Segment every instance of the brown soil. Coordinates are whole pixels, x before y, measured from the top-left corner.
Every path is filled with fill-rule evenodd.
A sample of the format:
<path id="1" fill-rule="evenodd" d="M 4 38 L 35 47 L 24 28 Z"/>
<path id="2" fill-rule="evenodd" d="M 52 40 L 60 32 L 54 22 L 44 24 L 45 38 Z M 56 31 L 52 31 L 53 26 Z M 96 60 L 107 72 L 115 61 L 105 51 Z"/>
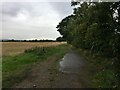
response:
<path id="1" fill-rule="evenodd" d="M 18 83 L 17 83 L 12 87 L 15 88 L 82 88 L 84 83 L 85 83 L 84 77 L 85 78 L 83 74 L 81 73 L 81 75 L 75 74 L 63 73 L 58 71 L 58 70 L 57 68 L 57 73 L 55 73 L 54 77 L 55 78 L 51 80 L 51 65 L 53 65 L 53 64 L 58 58 L 57 54 L 56 56 L 52 56 L 47 60 L 38 64 L 34 67 L 32 69 L 28 75 L 27 78 L 25 78 L 22 82 Z M 82 72 L 84 71 L 80 71 Z"/>
<path id="2" fill-rule="evenodd" d="M 29 73 L 27 77 L 28 78 L 26 78 L 20 83 L 14 85 L 13 88 L 35 88 L 33 87 L 40 88 L 50 88 L 51 87 L 50 76 L 50 69 L 52 64 L 57 58 L 57 56 L 52 56 L 47 60 L 42 62 L 34 66 L 30 72 Z"/>

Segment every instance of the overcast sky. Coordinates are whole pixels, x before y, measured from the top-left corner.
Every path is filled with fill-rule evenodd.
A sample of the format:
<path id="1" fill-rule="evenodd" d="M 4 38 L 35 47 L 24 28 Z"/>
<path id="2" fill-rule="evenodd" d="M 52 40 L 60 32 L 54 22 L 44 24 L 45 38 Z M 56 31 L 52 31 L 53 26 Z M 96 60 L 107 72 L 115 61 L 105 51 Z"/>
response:
<path id="1" fill-rule="evenodd" d="M 2 19 L 0 23 L 2 22 L 2 31 L 3 35 L 2 38 L 5 39 L 55 39 L 60 36 L 59 32 L 57 31 L 56 27 L 61 20 L 72 13 L 72 9 L 70 3 L 71 2 L 3 2 L 2 5 L 2 12 L 0 14 L 2 14 Z"/>

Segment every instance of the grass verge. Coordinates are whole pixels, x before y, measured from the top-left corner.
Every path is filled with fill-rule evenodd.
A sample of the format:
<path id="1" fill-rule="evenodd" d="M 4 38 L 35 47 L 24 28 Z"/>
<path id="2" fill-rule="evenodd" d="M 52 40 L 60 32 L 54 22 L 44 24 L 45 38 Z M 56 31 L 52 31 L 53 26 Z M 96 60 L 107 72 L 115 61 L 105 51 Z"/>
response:
<path id="1" fill-rule="evenodd" d="M 88 65 L 86 65 L 90 75 L 89 74 L 90 78 L 91 86 L 89 87 L 94 88 L 115 88 L 119 87 L 117 86 L 118 84 L 117 79 L 116 75 L 117 76 L 115 73 L 114 62 L 114 58 L 105 57 L 95 54 L 93 54 L 89 51 L 81 49 L 77 49 L 77 50 L 80 54 L 81 55 L 83 56 L 86 61 L 86 64 Z"/>
<path id="2" fill-rule="evenodd" d="M 2 63 L 2 76 L 3 74 L 2 83 L 3 81 L 2 85 L 4 89 L 5 88 L 10 87 L 16 83 L 18 83 L 26 77 L 32 67 L 33 66 L 42 61 L 47 60 L 47 58 L 55 54 L 59 55 L 58 56 L 58 58 L 60 58 L 66 53 L 68 46 L 67 44 L 62 44 L 64 45 L 60 45 L 52 47 L 36 47 L 26 50 L 25 49 L 25 53 L 15 56 L 11 56 L 5 57 L 2 58 L 3 62 Z"/>

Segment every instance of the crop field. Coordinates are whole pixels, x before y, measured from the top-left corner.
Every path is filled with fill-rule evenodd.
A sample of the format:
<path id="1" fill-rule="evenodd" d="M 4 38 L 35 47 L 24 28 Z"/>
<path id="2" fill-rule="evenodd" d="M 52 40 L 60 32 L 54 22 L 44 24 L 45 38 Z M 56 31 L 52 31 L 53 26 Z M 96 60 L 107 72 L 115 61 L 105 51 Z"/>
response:
<path id="1" fill-rule="evenodd" d="M 2 45 L 2 47 L 0 47 L 0 51 L 2 51 L 2 53 L 0 53 L 0 56 L 12 56 L 17 55 L 22 53 L 27 49 L 29 49 L 33 47 L 47 47 L 59 45 L 65 43 L 63 42 L 0 42 L 0 45 Z"/>

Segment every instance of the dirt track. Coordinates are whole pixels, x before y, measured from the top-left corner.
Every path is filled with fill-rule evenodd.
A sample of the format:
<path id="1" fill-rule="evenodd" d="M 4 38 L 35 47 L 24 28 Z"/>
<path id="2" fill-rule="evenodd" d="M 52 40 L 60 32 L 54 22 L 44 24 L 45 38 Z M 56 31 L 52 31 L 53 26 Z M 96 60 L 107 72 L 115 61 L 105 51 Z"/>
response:
<path id="1" fill-rule="evenodd" d="M 54 77 L 55 78 L 51 80 L 51 73 L 50 68 L 51 70 L 51 65 L 53 65 L 53 63 L 57 60 L 57 56 L 51 56 L 49 59 L 43 62 L 42 62 L 34 67 L 33 68 L 29 73 L 26 79 L 25 79 L 21 82 L 17 84 L 16 84 L 12 87 L 17 88 L 84 88 L 82 87 L 86 88 L 87 86 L 86 87 L 88 80 L 86 77 L 87 77 L 87 73 L 85 69 L 84 70 L 83 66 L 80 72 L 80 74 L 72 73 L 68 73 L 60 72 L 57 68 L 57 73 L 55 73 Z"/>

